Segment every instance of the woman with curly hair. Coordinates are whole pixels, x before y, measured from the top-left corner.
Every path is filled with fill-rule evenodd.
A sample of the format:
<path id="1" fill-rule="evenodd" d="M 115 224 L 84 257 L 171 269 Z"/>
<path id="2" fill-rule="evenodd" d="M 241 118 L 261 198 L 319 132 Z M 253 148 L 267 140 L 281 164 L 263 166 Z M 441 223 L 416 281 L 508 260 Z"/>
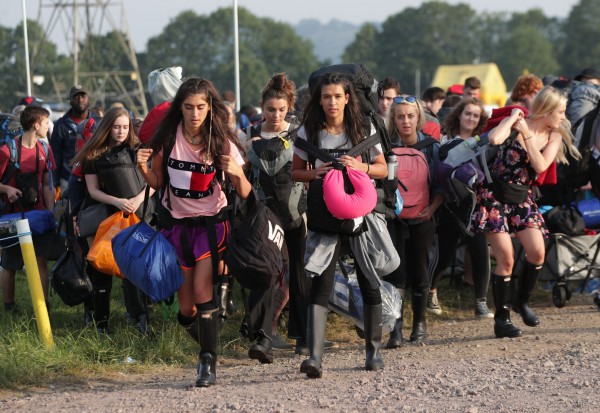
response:
<path id="1" fill-rule="evenodd" d="M 463 232 L 457 219 L 464 220 L 470 217 L 465 217 L 463 212 L 469 209 L 463 204 L 458 205 L 452 202 L 445 202 L 440 209 L 439 223 L 437 231 L 439 252 L 437 265 L 432 278 L 427 303 L 427 311 L 433 314 L 439 315 L 443 312 L 437 296 L 437 285 L 442 273 L 454 259 L 458 243 Z M 481 101 L 475 98 L 467 97 L 461 100 L 444 119 L 444 128 L 448 133 L 443 139 L 445 143 L 440 150 L 443 155 L 448 149 L 453 147 L 463 140 L 479 135 L 486 124 L 488 115 Z M 492 314 L 487 306 L 487 295 L 490 273 L 490 258 L 487 243 L 483 234 L 466 237 L 467 251 L 471 260 L 473 275 L 473 284 L 475 296 L 475 317 L 480 318 L 491 318 Z"/>

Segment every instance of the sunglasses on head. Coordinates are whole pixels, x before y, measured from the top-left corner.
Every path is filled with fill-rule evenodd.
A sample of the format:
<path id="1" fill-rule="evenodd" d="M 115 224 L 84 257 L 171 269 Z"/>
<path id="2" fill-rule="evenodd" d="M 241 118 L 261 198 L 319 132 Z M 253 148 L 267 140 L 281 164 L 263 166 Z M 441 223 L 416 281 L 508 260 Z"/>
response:
<path id="1" fill-rule="evenodd" d="M 410 104 L 416 104 L 417 100 L 418 99 L 414 96 L 405 96 L 407 97 L 401 96 L 397 96 L 393 98 L 393 102 L 397 104 L 407 103 Z"/>

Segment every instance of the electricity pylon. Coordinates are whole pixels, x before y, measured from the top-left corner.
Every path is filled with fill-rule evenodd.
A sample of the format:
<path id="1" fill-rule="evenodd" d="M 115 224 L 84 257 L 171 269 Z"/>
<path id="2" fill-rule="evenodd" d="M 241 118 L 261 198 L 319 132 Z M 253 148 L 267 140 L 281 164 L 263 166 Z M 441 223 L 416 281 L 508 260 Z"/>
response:
<path id="1" fill-rule="evenodd" d="M 62 98 L 66 97 L 71 86 L 81 84 L 87 88 L 90 94 L 90 104 L 98 102 L 103 106 L 117 101 L 121 102 L 138 117 L 144 117 L 148 110 L 136 55 L 132 42 L 122 0 L 40 0 L 38 19 L 39 25 L 46 21 L 45 36 L 49 37 L 55 29 L 62 30 L 69 55 L 73 58 L 73 75 L 72 82 L 53 80 L 55 90 Z M 96 38 L 111 32 L 117 39 L 122 55 L 111 54 L 110 59 L 120 66 L 114 70 L 92 70 L 98 66 L 95 62 L 108 60 L 102 54 L 106 52 L 100 43 L 89 41 Z M 31 67 L 33 71 L 38 61 L 38 52 L 41 47 L 32 47 Z"/>

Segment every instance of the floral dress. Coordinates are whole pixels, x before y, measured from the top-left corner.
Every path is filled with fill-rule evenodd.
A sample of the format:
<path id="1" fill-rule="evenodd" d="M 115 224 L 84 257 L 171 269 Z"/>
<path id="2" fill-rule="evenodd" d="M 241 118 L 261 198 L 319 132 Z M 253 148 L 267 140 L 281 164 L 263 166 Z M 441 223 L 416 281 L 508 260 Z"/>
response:
<path id="1" fill-rule="evenodd" d="M 473 232 L 514 233 L 530 228 L 539 229 L 546 238 L 549 234 L 541 214 L 533 198 L 531 188 L 525 201 L 519 204 L 504 204 L 495 199 L 492 189 L 484 184 L 477 188 L 477 199 L 475 208 L 471 217 L 470 228 Z M 510 144 L 500 146 L 498 153 L 490 169 L 491 173 L 495 179 L 531 186 L 538 176 L 530 163 L 527 152 L 518 140 L 514 139 Z"/>

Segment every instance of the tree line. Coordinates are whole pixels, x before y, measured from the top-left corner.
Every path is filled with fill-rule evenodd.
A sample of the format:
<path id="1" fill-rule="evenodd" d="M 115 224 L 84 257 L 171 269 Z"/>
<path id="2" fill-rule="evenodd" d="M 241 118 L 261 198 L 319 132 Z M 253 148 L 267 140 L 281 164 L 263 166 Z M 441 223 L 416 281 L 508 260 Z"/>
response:
<path id="1" fill-rule="evenodd" d="M 415 92 L 415 72 L 420 72 L 420 90 L 429 86 L 437 67 L 442 64 L 497 63 L 509 88 L 521 73 L 534 73 L 541 77 L 548 74 L 573 77 L 584 67 L 600 67 L 600 29 L 600 0 L 580 0 L 565 19 L 547 17 L 540 8 L 513 13 L 478 13 L 467 4 L 450 5 L 441 1 L 427 2 L 416 8 L 410 7 L 386 18 L 380 26 L 369 23 L 363 25 L 342 56 L 343 62 L 364 62 L 378 78 L 393 77 L 400 81 L 405 92 Z M 201 76 L 211 79 L 222 90 L 234 88 L 234 74 L 232 8 L 222 8 L 208 15 L 200 15 L 192 11 L 185 11 L 176 16 L 158 35 L 147 40 L 146 52 L 136 54 L 144 86 L 150 71 L 157 68 L 178 65 L 183 67 L 185 76 Z M 305 83 L 312 71 L 331 62 L 319 60 L 310 41 L 299 37 L 290 25 L 254 15 L 241 6 L 238 11 L 240 52 L 240 83 L 242 104 L 258 104 L 262 87 L 273 73 L 284 71 L 300 86 Z M 34 86 L 33 94 L 49 101 L 63 100 L 73 81 L 73 57 L 59 54 L 55 44 L 47 40 L 42 27 L 34 21 L 27 21 L 33 74 L 45 76 L 45 83 Z M 9 111 L 26 92 L 22 23 L 14 28 L 0 27 L 0 110 Z M 129 60 L 120 54 L 119 40 L 125 34 L 112 32 L 104 35 L 92 35 L 81 44 L 80 71 L 129 70 Z"/>

